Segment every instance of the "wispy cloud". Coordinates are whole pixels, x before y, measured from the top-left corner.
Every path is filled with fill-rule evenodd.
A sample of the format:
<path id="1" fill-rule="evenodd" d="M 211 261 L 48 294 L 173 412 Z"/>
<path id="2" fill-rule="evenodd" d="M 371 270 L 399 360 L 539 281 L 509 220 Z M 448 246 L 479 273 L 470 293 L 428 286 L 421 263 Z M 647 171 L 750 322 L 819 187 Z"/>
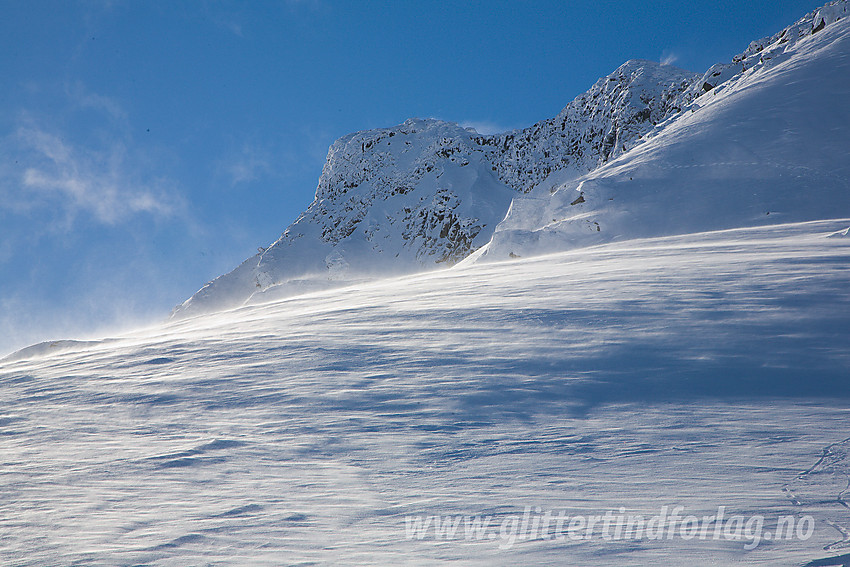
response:
<path id="1" fill-rule="evenodd" d="M 473 128 L 479 133 L 485 135 L 497 134 L 511 130 L 511 128 L 508 128 L 490 121 L 465 121 L 460 123 L 461 126 L 465 128 Z"/>
<path id="2" fill-rule="evenodd" d="M 112 225 L 138 214 L 147 214 L 159 217 L 174 216 L 182 207 L 182 201 L 173 194 L 169 195 L 162 181 L 143 180 L 128 162 L 126 144 L 121 140 L 112 139 L 105 150 L 70 144 L 59 135 L 34 126 L 20 127 L 13 136 L 18 163 L 19 179 L 5 180 L 6 185 L 15 184 L 21 189 L 17 193 L 17 209 L 33 209 L 47 206 L 61 209 L 65 214 L 68 228 L 79 213 L 87 213 L 101 223 Z"/>
<path id="3" fill-rule="evenodd" d="M 34 232 L 54 232 L 58 229 L 70 230 L 80 215 L 86 215 L 97 223 L 113 225 L 138 215 L 144 215 L 157 220 L 184 214 L 186 206 L 176 184 L 151 172 L 155 169 L 142 147 L 133 140 L 130 118 L 120 103 L 111 98 L 88 90 L 81 81 L 64 83 L 54 90 L 57 112 L 50 113 L 31 109 L 20 110 L 13 130 L 0 137 L 0 150 L 6 159 L 0 161 L 0 209 L 31 218 Z"/>
<path id="4" fill-rule="evenodd" d="M 668 50 L 664 50 L 660 58 L 660 63 L 663 65 L 673 65 L 679 59 L 678 55 Z"/>
<path id="5" fill-rule="evenodd" d="M 269 152 L 260 148 L 246 145 L 242 149 L 240 153 L 232 158 L 229 162 L 222 164 L 221 169 L 227 178 L 231 186 L 234 186 L 254 181 L 272 172 L 271 160 Z"/>
<path id="6" fill-rule="evenodd" d="M 125 130 L 128 124 L 128 117 L 121 105 L 111 98 L 89 91 L 80 81 L 65 85 L 65 92 L 71 102 L 80 108 L 91 109 L 102 113 L 109 117 L 112 123 L 120 126 Z"/>

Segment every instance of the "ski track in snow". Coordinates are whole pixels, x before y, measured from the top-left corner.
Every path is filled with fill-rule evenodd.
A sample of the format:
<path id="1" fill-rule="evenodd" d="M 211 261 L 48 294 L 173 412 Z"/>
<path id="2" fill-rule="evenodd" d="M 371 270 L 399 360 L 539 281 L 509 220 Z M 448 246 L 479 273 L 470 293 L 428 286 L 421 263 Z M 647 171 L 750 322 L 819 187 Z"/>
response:
<path id="1" fill-rule="evenodd" d="M 61 343 L 64 350 L 36 349 L 0 363 L 0 562 L 4 565 L 98 565 L 465 564 L 682 565 L 799 565 L 816 561 L 846 546 L 850 524 L 846 503 L 850 347 L 850 250 L 847 239 L 825 237 L 850 225 L 850 218 L 618 243 L 531 259 L 471 266 L 311 294 L 167 324 L 96 343 Z M 595 515 L 621 508 L 652 515 L 663 504 L 685 506 L 688 514 L 713 514 L 720 505 L 742 515 L 811 514 L 818 522 L 810 541 L 765 541 L 752 551 L 728 541 L 525 541 L 501 550 L 497 541 L 406 539 L 405 515 L 521 515 L 527 506 Z"/>

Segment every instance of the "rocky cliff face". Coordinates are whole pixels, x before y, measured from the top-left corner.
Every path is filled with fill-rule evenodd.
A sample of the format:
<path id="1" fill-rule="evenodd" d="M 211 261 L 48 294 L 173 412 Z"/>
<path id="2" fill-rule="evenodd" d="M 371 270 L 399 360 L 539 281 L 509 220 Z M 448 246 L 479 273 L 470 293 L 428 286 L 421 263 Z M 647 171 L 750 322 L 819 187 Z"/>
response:
<path id="1" fill-rule="evenodd" d="M 600 79 L 586 92 L 567 105 L 556 117 L 538 123 L 526 129 L 478 139 L 480 144 L 493 146 L 492 159 L 502 180 L 519 192 L 527 192 L 545 180 L 553 172 L 568 169 L 577 174 L 583 174 L 620 155 L 635 145 L 644 134 L 669 117 L 678 113 L 697 96 L 690 88 L 699 76 L 670 66 L 643 60 L 633 60 L 624 64 L 612 73 Z"/>
<path id="2" fill-rule="evenodd" d="M 321 227 L 321 241 L 337 246 L 353 238 L 366 239 L 375 251 L 395 248 L 401 243 L 406 252 L 419 260 L 436 263 L 451 262 L 464 257 L 486 226 L 498 221 L 480 204 L 472 210 L 464 206 L 476 184 L 490 186 L 493 194 L 506 191 L 493 174 L 487 157 L 470 132 L 454 124 L 433 120 L 412 120 L 394 128 L 366 131 L 344 137 L 331 146 L 313 203 L 288 232 L 306 222 Z"/>

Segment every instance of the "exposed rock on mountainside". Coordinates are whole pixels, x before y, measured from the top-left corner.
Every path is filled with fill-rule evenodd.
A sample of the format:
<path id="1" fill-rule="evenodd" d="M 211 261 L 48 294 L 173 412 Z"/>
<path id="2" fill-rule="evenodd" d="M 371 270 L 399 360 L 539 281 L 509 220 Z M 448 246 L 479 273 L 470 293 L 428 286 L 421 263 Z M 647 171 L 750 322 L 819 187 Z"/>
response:
<path id="1" fill-rule="evenodd" d="M 608 76 L 601 78 L 586 92 L 574 100 L 555 117 L 538 123 L 526 129 L 478 139 L 480 144 L 496 146 L 491 158 L 504 182 L 518 191 L 525 193 L 544 181 L 552 172 L 567 169 L 576 174 L 587 172 L 627 151 L 647 132 L 662 121 L 679 112 L 697 95 L 688 89 L 699 77 L 671 66 L 643 60 L 633 60 L 624 64 Z"/>

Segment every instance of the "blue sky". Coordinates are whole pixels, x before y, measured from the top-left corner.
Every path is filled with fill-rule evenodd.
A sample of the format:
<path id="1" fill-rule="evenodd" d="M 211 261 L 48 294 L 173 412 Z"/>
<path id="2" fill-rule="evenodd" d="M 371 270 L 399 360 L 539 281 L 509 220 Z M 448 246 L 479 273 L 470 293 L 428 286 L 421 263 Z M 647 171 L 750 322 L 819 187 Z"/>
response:
<path id="1" fill-rule="evenodd" d="M 476 126 L 483 131 L 523 127 L 553 115 L 596 80 L 630 58 L 665 60 L 698 73 L 742 51 L 750 41 L 776 32 L 824 2 L 772 0 L 646 3 L 597 1 L 563 2 L 342 2 L 299 0 L 270 2 L 16 1 L 1 1 L 0 178 L 0 354 L 32 342 L 104 332 L 164 318 L 172 306 L 275 239 L 311 200 L 329 144 L 352 131 L 397 124 L 409 117 L 435 117 Z"/>

